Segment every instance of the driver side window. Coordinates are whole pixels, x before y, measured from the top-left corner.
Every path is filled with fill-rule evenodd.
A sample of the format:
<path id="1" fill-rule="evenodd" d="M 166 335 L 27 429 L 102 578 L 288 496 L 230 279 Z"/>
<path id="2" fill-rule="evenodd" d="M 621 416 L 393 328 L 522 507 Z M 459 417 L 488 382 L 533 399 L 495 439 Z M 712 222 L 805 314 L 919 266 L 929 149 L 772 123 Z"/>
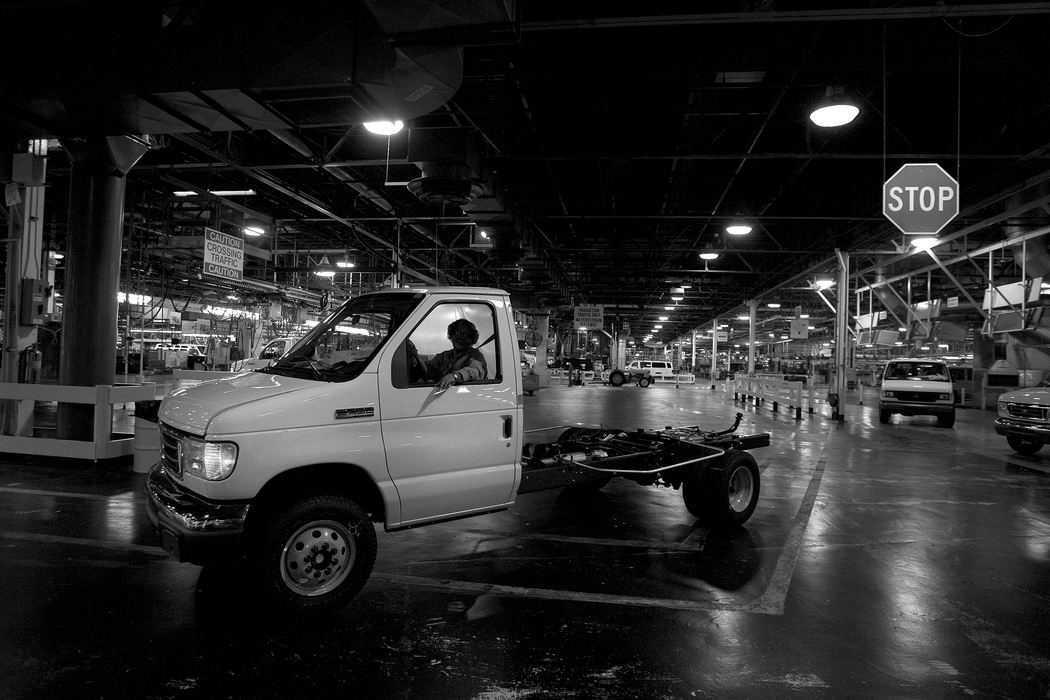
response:
<path id="1" fill-rule="evenodd" d="M 501 381 L 502 373 L 498 364 L 499 352 L 494 311 L 490 305 L 481 303 L 447 302 L 435 306 L 395 351 L 392 369 L 392 384 L 398 388 L 432 386 L 447 373 L 463 369 L 468 365 L 479 367 L 480 379 L 469 379 L 466 383 Z M 475 334 L 468 332 L 468 339 L 473 338 L 469 346 L 460 345 L 457 351 L 449 337 L 449 325 L 459 321 L 468 321 L 467 328 L 473 327 Z"/>

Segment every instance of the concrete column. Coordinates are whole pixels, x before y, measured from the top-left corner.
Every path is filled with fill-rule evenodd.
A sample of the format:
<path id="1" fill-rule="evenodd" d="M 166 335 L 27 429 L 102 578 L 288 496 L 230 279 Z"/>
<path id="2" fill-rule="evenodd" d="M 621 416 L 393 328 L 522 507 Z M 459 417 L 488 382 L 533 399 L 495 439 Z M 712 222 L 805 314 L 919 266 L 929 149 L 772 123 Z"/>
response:
<path id="1" fill-rule="evenodd" d="M 62 141 L 72 161 L 67 244 L 67 266 L 62 348 L 59 367 L 59 384 L 89 386 L 113 384 L 116 355 L 115 351 L 125 175 L 149 147 L 142 140 L 126 137 L 93 137 Z M 58 417 L 58 434 L 61 439 L 91 440 L 93 425 L 93 406 L 60 403 Z"/>

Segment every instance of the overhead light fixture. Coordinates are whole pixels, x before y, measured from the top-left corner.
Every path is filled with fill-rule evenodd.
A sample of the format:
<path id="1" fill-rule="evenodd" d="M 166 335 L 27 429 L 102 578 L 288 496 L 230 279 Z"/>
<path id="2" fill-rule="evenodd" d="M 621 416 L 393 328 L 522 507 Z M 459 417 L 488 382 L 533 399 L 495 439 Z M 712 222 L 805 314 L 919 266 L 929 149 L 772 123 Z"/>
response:
<path id="1" fill-rule="evenodd" d="M 771 302 L 767 303 L 767 307 L 772 309 L 776 309 L 781 308 L 781 303 Z"/>
<path id="2" fill-rule="evenodd" d="M 744 321 L 748 321 L 750 320 L 750 316 L 748 315 L 739 315 L 736 320 Z"/>
<path id="3" fill-rule="evenodd" d="M 173 191 L 173 195 L 177 197 L 181 197 L 196 196 L 198 192 L 191 190 L 186 191 Z"/>
<path id="4" fill-rule="evenodd" d="M 404 125 L 403 120 L 395 120 L 393 121 L 384 121 L 364 122 L 363 125 L 366 130 L 376 135 L 389 136 L 399 133 L 403 129 Z"/>
<path id="5" fill-rule="evenodd" d="M 318 266 L 314 269 L 313 273 L 318 276 L 329 278 L 333 278 L 336 273 L 336 269 L 329 261 L 327 255 L 325 255 Z"/>
<path id="6" fill-rule="evenodd" d="M 727 225 L 725 229 L 726 233 L 736 236 L 742 236 L 750 234 L 753 229 L 750 225 L 743 223 L 732 223 L 734 224 Z"/>
<path id="7" fill-rule="evenodd" d="M 352 261 L 344 259 L 345 260 L 340 260 L 336 262 L 336 266 L 343 269 L 354 268 L 356 265 L 356 263 Z"/>
<path id="8" fill-rule="evenodd" d="M 919 237 L 912 238 L 910 242 L 915 249 L 922 251 L 928 250 L 938 244 L 939 240 L 936 236 L 917 236 Z"/>
<path id="9" fill-rule="evenodd" d="M 699 253 L 699 258 L 706 261 L 714 260 L 719 257 L 719 253 L 712 250 L 706 250 Z"/>
<path id="10" fill-rule="evenodd" d="M 672 287 L 669 292 L 673 295 L 680 295 L 678 296 L 684 295 L 685 290 L 681 287 Z"/>
<path id="11" fill-rule="evenodd" d="M 828 88 L 826 96 L 809 115 L 810 120 L 817 126 L 825 128 L 839 127 L 851 123 L 859 114 L 859 107 L 840 89 Z"/>
<path id="12" fill-rule="evenodd" d="M 267 223 L 259 219 L 252 218 L 244 219 L 243 231 L 246 236 L 253 237 L 263 236 L 267 231 Z"/>
<path id="13" fill-rule="evenodd" d="M 676 302 L 676 303 L 682 300 L 684 298 L 681 296 L 671 296 L 672 301 Z"/>
<path id="14" fill-rule="evenodd" d="M 665 305 L 664 310 L 668 311 L 672 311 L 676 309 L 675 308 L 674 306 L 666 306 Z"/>
<path id="15" fill-rule="evenodd" d="M 209 193 L 216 196 L 251 196 L 256 194 L 256 191 L 252 189 L 243 189 L 239 190 L 208 190 Z"/>
<path id="16" fill-rule="evenodd" d="M 810 314 L 806 313 L 802 313 L 798 315 L 800 319 L 806 319 L 810 318 Z"/>
<path id="17" fill-rule="evenodd" d="M 665 316 L 659 316 L 658 319 L 660 321 L 667 321 L 669 317 Z"/>
<path id="18" fill-rule="evenodd" d="M 825 278 L 815 280 L 814 284 L 817 290 L 821 291 L 826 290 L 830 288 L 836 284 L 833 280 Z"/>

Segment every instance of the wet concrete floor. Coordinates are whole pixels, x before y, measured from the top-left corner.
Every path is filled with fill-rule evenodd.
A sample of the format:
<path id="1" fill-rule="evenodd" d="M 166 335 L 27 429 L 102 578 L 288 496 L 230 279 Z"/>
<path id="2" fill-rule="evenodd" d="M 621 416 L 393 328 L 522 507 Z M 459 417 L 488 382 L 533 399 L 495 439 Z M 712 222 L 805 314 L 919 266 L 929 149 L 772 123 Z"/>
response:
<path id="1" fill-rule="evenodd" d="M 363 592 L 343 610 L 320 618 L 285 618 L 246 592 L 238 570 L 205 570 L 167 558 L 145 519 L 141 477 L 129 465 L 62 463 L 4 455 L 0 462 L 0 698 L 286 698 L 290 697 L 507 699 L 580 698 L 1050 698 L 1050 447 L 1032 458 L 1014 454 L 992 428 L 993 412 L 962 408 L 953 429 L 939 428 L 932 417 L 895 418 L 880 426 L 873 402 L 847 405 L 845 422 L 745 405 L 707 386 L 544 388 L 525 400 L 528 427 L 600 423 L 625 428 L 696 424 L 712 429 L 729 426 L 736 411 L 745 413 L 740 433 L 771 431 L 772 446 L 754 451 L 762 473 L 762 496 L 754 517 L 738 531 L 713 532 L 697 527 L 675 491 L 615 480 L 600 492 L 572 489 L 522 495 L 510 511 L 402 532 L 380 534 L 376 570 Z"/>

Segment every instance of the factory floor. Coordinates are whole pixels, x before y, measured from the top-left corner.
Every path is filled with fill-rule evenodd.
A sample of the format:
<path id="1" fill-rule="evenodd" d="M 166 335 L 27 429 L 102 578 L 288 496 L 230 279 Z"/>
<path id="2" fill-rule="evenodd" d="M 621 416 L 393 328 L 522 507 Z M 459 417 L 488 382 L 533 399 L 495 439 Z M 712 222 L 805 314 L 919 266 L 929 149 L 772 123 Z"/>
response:
<path id="1" fill-rule="evenodd" d="M 743 413 L 740 433 L 771 432 L 772 444 L 754 451 L 762 478 L 759 507 L 746 526 L 726 533 L 699 528 L 676 491 L 615 480 L 600 491 L 574 488 L 525 494 L 506 512 L 395 533 L 380 533 L 376 571 L 360 595 L 345 608 L 324 617 L 286 617 L 249 593 L 237 568 L 211 570 L 175 562 L 166 555 L 146 519 L 140 475 L 128 464 L 65 462 L 0 454 L 0 698 L 281 698 L 304 697 L 513 700 L 552 698 L 1048 698 L 1050 686 L 1050 448 L 1030 458 L 1013 453 L 992 428 L 993 412 L 960 408 L 954 429 L 940 428 L 932 417 L 894 417 L 890 425 L 879 425 L 873 392 L 849 397 L 843 421 L 742 403 L 718 386 L 613 387 L 593 385 L 547 387 L 524 399 L 528 427 L 598 423 L 627 429 L 692 424 L 718 430 Z"/>

